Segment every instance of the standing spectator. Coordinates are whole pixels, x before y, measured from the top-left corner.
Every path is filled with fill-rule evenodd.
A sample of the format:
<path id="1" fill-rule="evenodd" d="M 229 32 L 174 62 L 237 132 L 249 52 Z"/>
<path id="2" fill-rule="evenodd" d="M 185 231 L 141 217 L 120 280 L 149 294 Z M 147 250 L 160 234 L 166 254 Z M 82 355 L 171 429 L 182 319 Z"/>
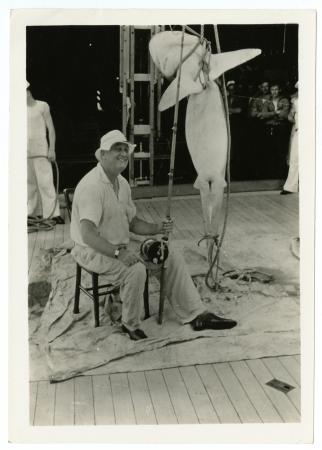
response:
<path id="1" fill-rule="evenodd" d="M 62 224 L 65 222 L 60 215 L 59 203 L 56 198 L 51 161 L 55 161 L 56 157 L 55 152 L 55 131 L 48 104 L 46 102 L 35 100 L 31 92 L 29 83 L 27 83 L 27 135 L 28 139 L 27 148 L 27 153 L 28 161 L 27 168 L 28 190 L 28 217 L 32 218 L 36 216 L 41 217 L 45 219 L 49 218 L 58 224 Z"/>
<path id="2" fill-rule="evenodd" d="M 262 112 L 264 103 L 268 100 L 269 100 L 269 96 L 270 90 L 269 82 L 264 80 L 258 85 L 259 90 L 256 96 L 250 100 L 249 109 L 249 113 L 250 117 L 255 118 L 260 118 L 260 113 Z"/>
<path id="3" fill-rule="evenodd" d="M 289 170 L 287 179 L 281 192 L 281 195 L 284 195 L 296 192 L 298 192 L 299 173 L 298 158 L 298 90 L 294 94 L 291 99 L 291 107 L 290 111 L 288 115 L 288 120 L 293 124 L 291 133 L 290 144 L 289 166 Z M 298 89 L 298 83 L 295 84 L 295 88 Z"/>
<path id="4" fill-rule="evenodd" d="M 231 174 L 233 179 L 238 179 L 238 173 L 240 170 L 240 165 L 241 161 L 245 159 L 244 150 L 244 125 L 243 123 L 244 119 L 242 114 L 243 108 L 242 99 L 237 95 L 236 90 L 236 84 L 234 80 L 229 80 L 226 85 L 227 91 L 227 97 L 229 112 L 231 135 Z"/>
<path id="5" fill-rule="evenodd" d="M 231 80 L 226 83 L 228 102 L 229 110 L 229 114 L 232 115 L 237 115 L 242 113 L 242 107 L 241 102 L 237 95 L 236 94 L 236 84 L 234 80 Z"/>
<path id="6" fill-rule="evenodd" d="M 261 119 L 261 115 L 264 103 L 269 99 L 269 82 L 264 79 L 258 86 L 258 91 L 250 96 L 248 107 L 248 116 L 250 119 L 247 124 L 248 132 L 248 153 L 247 164 L 249 172 L 249 177 L 253 179 L 263 179 L 267 177 L 267 168 L 269 164 L 269 151 L 265 137 L 265 127 L 264 123 Z"/>
<path id="7" fill-rule="evenodd" d="M 265 122 L 265 140 L 266 138 L 270 149 L 271 171 L 270 175 L 279 178 L 283 178 L 286 176 L 287 168 L 286 162 L 290 130 L 290 126 L 288 120 L 288 115 L 290 107 L 289 99 L 281 95 L 281 89 L 279 83 L 271 84 L 270 91 L 270 99 L 264 102 L 262 110 L 258 115 L 259 118 Z"/>

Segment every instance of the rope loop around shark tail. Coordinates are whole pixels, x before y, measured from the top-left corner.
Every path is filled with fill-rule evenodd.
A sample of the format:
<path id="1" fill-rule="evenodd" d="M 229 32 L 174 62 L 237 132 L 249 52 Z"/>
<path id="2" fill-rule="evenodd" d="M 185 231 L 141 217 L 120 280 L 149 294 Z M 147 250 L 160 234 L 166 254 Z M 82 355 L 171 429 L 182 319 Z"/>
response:
<path id="1" fill-rule="evenodd" d="M 197 245 L 200 246 L 201 242 L 205 240 L 210 241 L 208 240 L 213 240 L 214 244 L 218 245 L 219 235 L 215 235 L 208 234 L 204 235 L 198 242 Z"/>
<path id="2" fill-rule="evenodd" d="M 216 235 L 207 234 L 198 241 L 197 245 L 200 246 L 201 242 L 205 240 L 210 241 L 210 244 L 208 248 L 208 261 L 210 266 L 208 271 L 205 277 L 205 282 L 207 286 L 210 290 L 216 291 L 219 289 L 218 276 L 219 262 L 220 248 L 221 248 L 219 236 L 218 234 Z M 216 247 L 216 252 L 214 258 L 213 255 L 215 245 Z M 216 264 L 216 272 L 214 276 L 213 270 Z"/>

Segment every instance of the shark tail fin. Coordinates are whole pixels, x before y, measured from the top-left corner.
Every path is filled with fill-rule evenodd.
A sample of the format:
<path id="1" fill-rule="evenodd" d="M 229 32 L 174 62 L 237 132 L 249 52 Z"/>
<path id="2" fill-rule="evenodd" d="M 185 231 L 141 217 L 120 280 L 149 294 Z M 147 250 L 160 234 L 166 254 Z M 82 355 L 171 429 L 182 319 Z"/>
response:
<path id="1" fill-rule="evenodd" d="M 182 72 L 180 82 L 179 101 L 189 95 L 194 94 L 200 93 L 203 89 L 203 88 L 199 80 L 195 81 L 190 77 Z M 158 107 L 159 111 L 163 111 L 175 105 L 176 100 L 178 77 L 176 77 L 170 84 L 163 94 Z"/>
<path id="2" fill-rule="evenodd" d="M 252 59 L 262 53 L 260 49 L 242 49 L 242 50 L 220 53 L 211 55 L 210 64 L 210 72 L 209 76 L 211 80 L 214 80 L 224 73 L 224 72 L 244 63 L 247 61 Z"/>

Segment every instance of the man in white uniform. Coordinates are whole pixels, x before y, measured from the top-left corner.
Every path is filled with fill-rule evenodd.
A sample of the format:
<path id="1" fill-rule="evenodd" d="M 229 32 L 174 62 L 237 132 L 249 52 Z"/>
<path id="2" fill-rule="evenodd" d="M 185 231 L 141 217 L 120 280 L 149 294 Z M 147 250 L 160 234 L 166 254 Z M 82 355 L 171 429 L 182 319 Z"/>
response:
<path id="1" fill-rule="evenodd" d="M 285 195 L 293 193 L 298 192 L 299 175 L 298 152 L 298 91 L 297 89 L 296 92 L 292 97 L 291 102 L 291 107 L 290 112 L 288 116 L 288 120 L 293 123 L 291 134 L 290 143 L 289 166 L 288 176 L 286 181 L 281 192 L 281 195 Z M 298 89 L 298 83 L 295 84 L 295 88 Z"/>
<path id="2" fill-rule="evenodd" d="M 53 175 L 51 161 L 55 161 L 55 131 L 48 104 L 45 102 L 34 99 L 30 90 L 29 83 L 27 83 L 27 135 L 28 139 L 27 152 L 28 161 L 27 168 L 28 190 L 28 217 L 32 218 L 36 216 L 41 217 L 45 219 L 49 218 L 59 224 L 65 223 L 60 216 L 60 212 L 58 200 L 56 202 L 56 194 L 53 179 Z M 49 146 L 47 139 L 47 130 L 48 134 Z"/>
<path id="3" fill-rule="evenodd" d="M 84 176 L 76 188 L 73 200 L 71 227 L 71 237 L 75 244 L 72 253 L 78 263 L 89 270 L 104 274 L 109 282 L 120 287 L 120 295 L 122 303 L 122 317 L 123 331 L 129 334 L 131 339 L 137 340 L 147 337 L 140 327 L 142 314 L 146 269 L 138 250 L 130 239 L 130 232 L 140 235 L 154 235 L 173 231 L 173 223 L 168 221 L 157 223 L 147 223 L 136 216 L 136 208 L 132 200 L 130 187 L 126 179 L 119 174 L 128 166 L 129 153 L 134 149 L 135 145 L 129 143 L 120 131 L 113 130 L 102 137 L 100 148 L 94 153 L 99 162 L 96 167 Z M 181 323 L 190 323 L 195 330 L 231 328 L 236 325 L 235 321 L 221 318 L 207 311 L 186 268 L 183 258 L 180 254 L 170 249 L 165 276 L 165 288 L 166 296 Z"/>

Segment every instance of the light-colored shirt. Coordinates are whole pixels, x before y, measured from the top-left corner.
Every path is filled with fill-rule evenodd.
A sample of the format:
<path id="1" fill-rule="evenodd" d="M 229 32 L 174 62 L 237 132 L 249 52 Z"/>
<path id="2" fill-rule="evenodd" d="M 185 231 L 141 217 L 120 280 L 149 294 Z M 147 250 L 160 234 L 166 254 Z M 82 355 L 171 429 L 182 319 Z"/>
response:
<path id="1" fill-rule="evenodd" d="M 97 166 L 84 176 L 77 186 L 74 195 L 72 207 L 71 230 L 71 238 L 77 244 L 87 247 L 83 240 L 81 235 L 80 224 L 81 220 L 86 219 L 94 223 L 96 226 L 100 235 L 110 243 L 114 245 L 128 244 L 130 239 L 129 225 L 136 214 L 136 208 L 131 197 L 131 190 L 127 181 L 122 175 L 118 175 L 119 190 L 117 196 L 114 190 L 111 182 L 105 173 L 99 162 Z"/>
<path id="2" fill-rule="evenodd" d="M 27 133 L 28 141 L 27 150 L 28 156 L 38 156 L 42 155 L 47 156 L 48 152 L 48 143 L 46 137 L 46 126 L 45 115 L 50 113 L 49 105 L 45 102 L 36 100 L 31 106 L 27 104 Z"/>
<path id="3" fill-rule="evenodd" d="M 278 107 L 278 99 L 273 99 L 272 102 L 274 106 L 275 110 L 276 111 Z"/>

